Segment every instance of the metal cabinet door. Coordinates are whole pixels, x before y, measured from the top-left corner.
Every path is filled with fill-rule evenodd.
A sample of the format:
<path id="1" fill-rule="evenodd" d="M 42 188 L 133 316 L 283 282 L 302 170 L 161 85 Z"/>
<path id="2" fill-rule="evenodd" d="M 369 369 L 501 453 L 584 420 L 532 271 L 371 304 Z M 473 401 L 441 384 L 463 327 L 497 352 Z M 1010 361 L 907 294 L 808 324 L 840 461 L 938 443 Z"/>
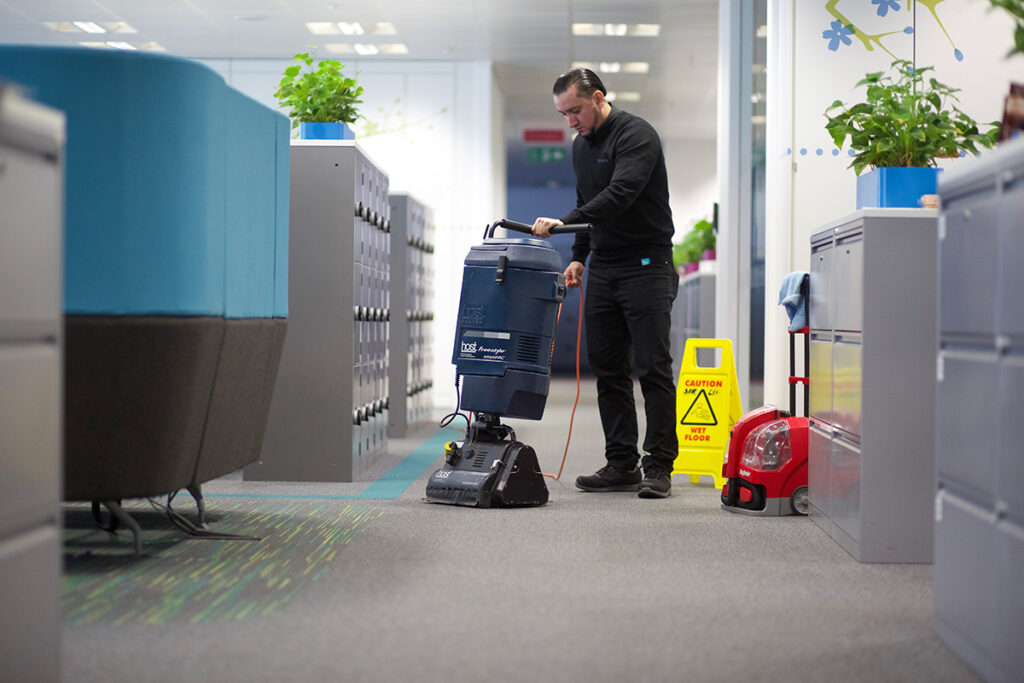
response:
<path id="1" fill-rule="evenodd" d="M 808 493 L 812 517 L 819 517 L 814 513 L 819 513 L 827 519 L 831 517 L 833 510 L 831 499 L 831 464 L 832 458 L 831 433 L 822 429 L 812 422 L 809 430 L 808 455 Z M 816 523 L 822 525 L 822 520 L 816 519 Z"/>
<path id="2" fill-rule="evenodd" d="M 837 335 L 833 348 L 832 403 L 833 426 L 858 440 L 861 434 L 862 410 L 862 348 L 859 335 Z"/>
<path id="3" fill-rule="evenodd" d="M 998 264 L 999 282 L 997 319 L 1000 334 L 1024 337 L 1024 268 L 1020 267 L 1024 259 L 1024 229 L 1022 229 L 1022 217 L 1024 217 L 1024 188 L 1018 187 L 1015 191 L 1004 196 L 1004 200 L 999 212 L 999 231 Z"/>
<path id="4" fill-rule="evenodd" d="M 0 149 L 0 205 L 4 214 L 3 227 L 0 231 L 0 338 L 6 335 L 26 337 L 56 336 L 63 307 L 62 291 L 63 269 L 61 250 L 63 221 L 62 202 L 62 180 L 57 163 L 3 145 Z"/>
<path id="5" fill-rule="evenodd" d="M 944 214 L 944 232 L 939 242 L 940 295 L 939 316 L 939 330 L 944 334 L 967 334 L 991 336 L 996 329 L 996 305 L 998 249 L 997 229 L 999 214 L 996 199 L 991 196 L 954 203 Z"/>
<path id="6" fill-rule="evenodd" d="M 832 522 L 857 543 L 861 543 L 861 452 L 858 446 L 836 434 L 832 441 L 832 453 L 830 486 L 832 507 Z"/>
<path id="7" fill-rule="evenodd" d="M 810 284 L 809 321 L 811 330 L 829 330 L 833 329 L 832 313 L 829 306 L 834 264 L 834 246 L 832 241 L 812 243 L 811 256 Z"/>
<path id="8" fill-rule="evenodd" d="M 996 354 L 975 352 L 944 350 L 940 353 L 936 408 L 936 465 L 939 481 L 948 483 L 959 491 L 969 494 L 982 504 L 993 504 L 996 488 L 996 443 L 999 430 L 999 410 L 996 388 L 998 384 Z"/>
<path id="9" fill-rule="evenodd" d="M 833 339 L 830 334 L 812 333 L 810 339 L 809 362 L 808 413 L 811 419 L 827 424 L 831 424 L 833 417 L 832 395 L 833 373 Z"/>
<path id="10" fill-rule="evenodd" d="M 0 477 L 0 535 L 56 516 L 60 498 L 61 381 L 59 355 L 56 344 L 0 344 L 0 459 L 4 464 Z"/>
<path id="11" fill-rule="evenodd" d="M 863 233 L 838 237 L 833 252 L 833 273 L 829 300 L 833 329 L 845 331 L 861 331 L 863 327 L 864 255 Z"/>
<path id="12" fill-rule="evenodd" d="M 998 450 L 996 467 L 997 497 L 1007 505 L 1010 515 L 1019 520 L 1024 520 L 1024 422 L 1021 418 L 1021 412 L 1024 405 L 1024 355 L 1003 356 L 998 368 L 999 396 L 998 402 L 1000 413 L 998 420 L 999 430 L 996 441 Z"/>

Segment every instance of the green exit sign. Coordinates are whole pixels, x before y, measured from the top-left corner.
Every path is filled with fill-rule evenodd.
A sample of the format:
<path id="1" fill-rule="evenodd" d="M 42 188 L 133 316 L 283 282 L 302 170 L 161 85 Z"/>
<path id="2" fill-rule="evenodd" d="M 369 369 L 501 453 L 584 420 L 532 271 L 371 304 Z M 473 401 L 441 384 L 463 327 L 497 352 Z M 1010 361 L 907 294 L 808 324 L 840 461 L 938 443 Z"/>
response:
<path id="1" fill-rule="evenodd" d="M 566 157 L 566 150 L 562 147 L 529 147 L 527 150 L 527 161 L 531 163 L 556 163 L 565 161 Z"/>

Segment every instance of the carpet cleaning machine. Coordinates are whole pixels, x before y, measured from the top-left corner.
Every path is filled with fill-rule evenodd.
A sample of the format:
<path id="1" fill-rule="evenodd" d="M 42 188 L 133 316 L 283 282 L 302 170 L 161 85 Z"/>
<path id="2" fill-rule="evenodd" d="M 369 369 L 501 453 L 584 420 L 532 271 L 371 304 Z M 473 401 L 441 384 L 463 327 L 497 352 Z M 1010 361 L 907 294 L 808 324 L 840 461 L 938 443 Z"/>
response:
<path id="1" fill-rule="evenodd" d="M 722 475 L 727 479 L 721 493 L 722 508 L 729 511 L 758 516 L 806 515 L 808 511 L 808 431 L 807 403 L 809 384 L 809 327 L 789 332 L 790 349 L 789 412 L 773 406 L 764 406 L 752 411 L 738 420 L 732 430 Z M 795 334 L 804 334 L 804 376 L 795 376 Z M 796 386 L 799 382 L 804 385 L 804 416 L 796 416 Z M 805 276 L 800 285 L 806 314 L 810 280 Z"/>
<path id="2" fill-rule="evenodd" d="M 477 507 L 540 506 L 548 501 L 548 491 L 534 449 L 516 439 L 513 429 L 501 423 L 501 418 L 542 419 L 550 382 L 550 369 L 558 310 L 567 290 L 560 254 L 543 240 L 534 238 L 494 238 L 494 230 L 500 227 L 517 232 L 532 234 L 531 226 L 503 219 L 489 225 L 485 232 L 483 243 L 472 247 L 465 260 L 452 361 L 456 368 L 456 388 L 462 379 L 462 391 L 454 417 L 462 410 L 472 411 L 463 444 L 447 443 L 444 466 L 429 477 L 425 497 L 430 502 Z M 591 229 L 591 225 L 567 225 L 554 228 L 552 234 L 583 232 Z"/>

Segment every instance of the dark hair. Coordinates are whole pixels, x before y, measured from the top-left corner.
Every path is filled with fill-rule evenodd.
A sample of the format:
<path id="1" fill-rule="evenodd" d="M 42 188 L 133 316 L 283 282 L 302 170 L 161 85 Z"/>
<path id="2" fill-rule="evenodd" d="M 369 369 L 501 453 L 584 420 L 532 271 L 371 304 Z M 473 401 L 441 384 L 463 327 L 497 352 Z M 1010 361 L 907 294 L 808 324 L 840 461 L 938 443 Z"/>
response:
<path id="1" fill-rule="evenodd" d="M 556 79 L 553 89 L 553 95 L 560 95 L 571 87 L 575 88 L 577 94 L 584 97 L 590 97 L 596 91 L 600 91 L 603 95 L 607 95 L 607 90 L 598 76 L 590 69 L 579 67 L 575 67 L 563 73 Z"/>

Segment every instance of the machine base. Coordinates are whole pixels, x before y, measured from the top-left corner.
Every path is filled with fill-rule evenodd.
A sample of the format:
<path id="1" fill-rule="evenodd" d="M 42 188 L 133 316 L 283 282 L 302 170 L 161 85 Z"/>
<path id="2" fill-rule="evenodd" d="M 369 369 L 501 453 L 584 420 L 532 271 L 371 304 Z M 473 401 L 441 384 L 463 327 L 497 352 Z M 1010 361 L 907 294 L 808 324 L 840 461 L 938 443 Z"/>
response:
<path id="1" fill-rule="evenodd" d="M 484 428 L 474 425 L 469 431 L 467 439 L 461 447 L 449 442 L 446 450 L 446 464 L 429 477 L 426 489 L 426 500 L 430 502 L 483 508 L 537 506 L 546 504 L 549 494 L 534 450 L 521 442 L 501 439 L 505 432 L 500 428 Z"/>

